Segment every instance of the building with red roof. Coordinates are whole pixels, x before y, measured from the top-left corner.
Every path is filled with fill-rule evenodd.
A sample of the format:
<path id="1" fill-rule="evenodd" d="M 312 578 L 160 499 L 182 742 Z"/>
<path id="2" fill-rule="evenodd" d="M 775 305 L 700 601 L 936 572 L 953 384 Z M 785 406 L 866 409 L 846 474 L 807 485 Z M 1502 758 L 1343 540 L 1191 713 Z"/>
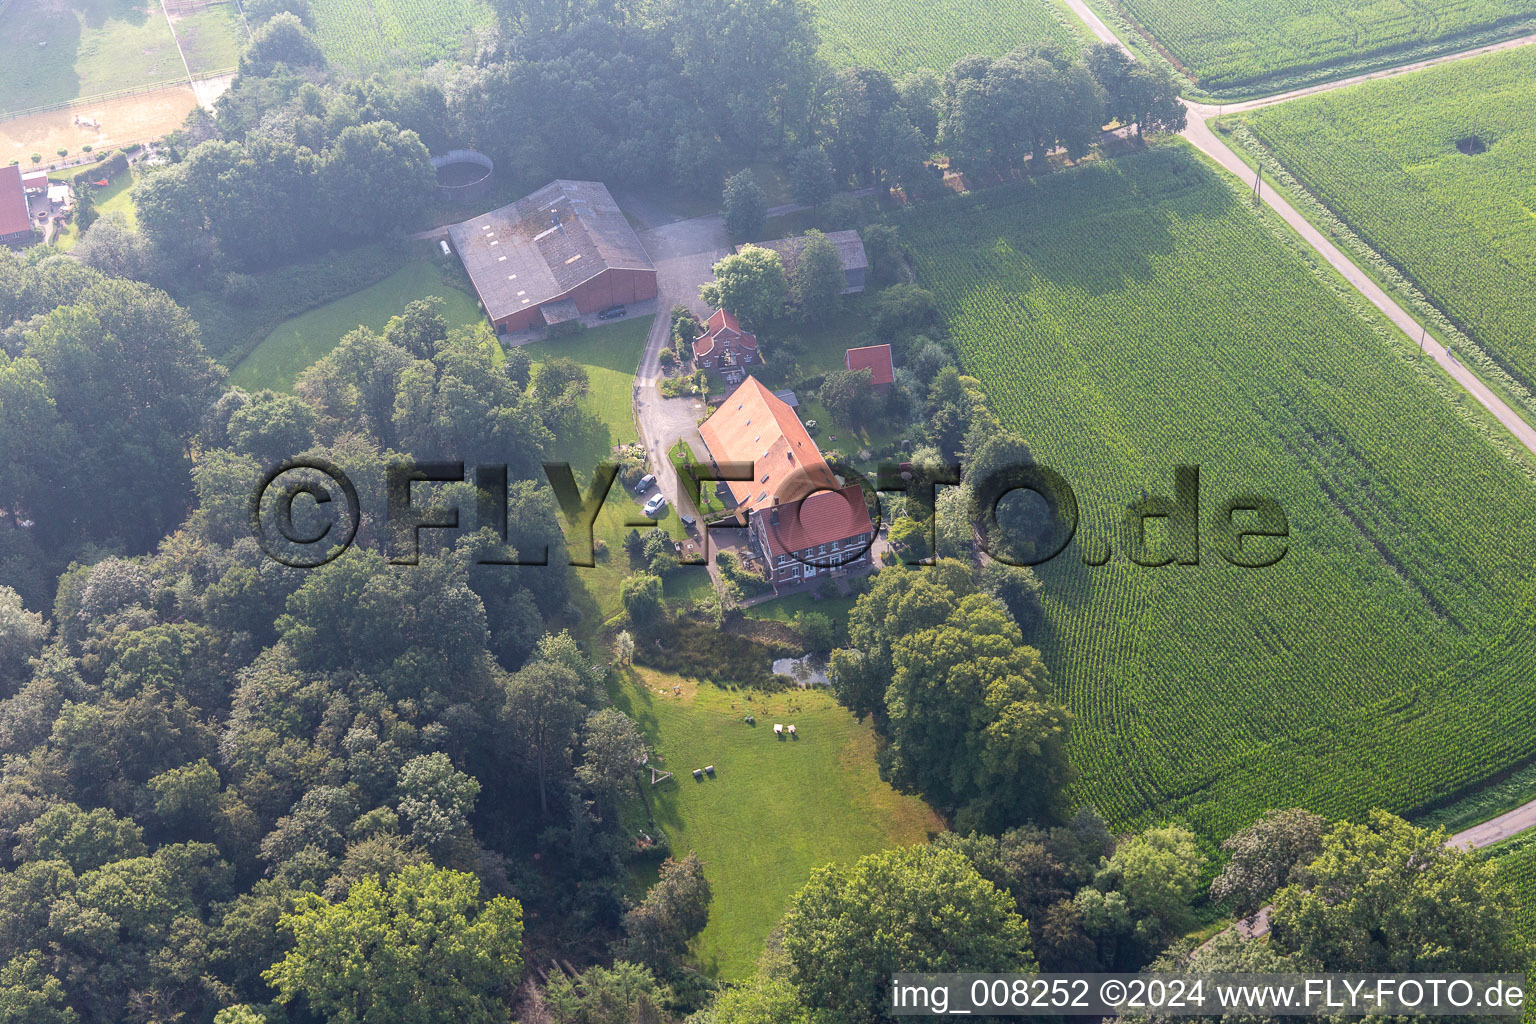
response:
<path id="1" fill-rule="evenodd" d="M 724 482 L 721 495 L 728 494 L 737 515 L 749 529 L 754 546 L 770 567 L 774 587 L 852 573 L 871 566 L 870 548 L 876 532 L 861 487 L 840 482 L 791 407 L 753 377 L 749 376 L 698 429 L 717 467 L 726 463 L 749 463 L 753 468 L 751 479 Z"/>
<path id="2" fill-rule="evenodd" d="M 894 374 L 891 348 L 889 344 L 849 348 L 845 354 L 845 368 L 851 371 L 855 371 L 867 369 L 871 371 L 873 389 L 880 394 L 886 394 L 894 381 Z"/>
<path id="3" fill-rule="evenodd" d="M 38 239 L 34 230 L 19 167 L 13 164 L 0 167 L 0 243 L 14 248 L 21 248 L 35 243 Z"/>
<path id="4" fill-rule="evenodd" d="M 706 321 L 704 334 L 693 342 L 694 360 L 698 366 L 718 371 L 728 385 L 739 384 L 746 375 L 747 367 L 763 364 L 755 335 L 743 330 L 736 316 L 719 308 Z"/>

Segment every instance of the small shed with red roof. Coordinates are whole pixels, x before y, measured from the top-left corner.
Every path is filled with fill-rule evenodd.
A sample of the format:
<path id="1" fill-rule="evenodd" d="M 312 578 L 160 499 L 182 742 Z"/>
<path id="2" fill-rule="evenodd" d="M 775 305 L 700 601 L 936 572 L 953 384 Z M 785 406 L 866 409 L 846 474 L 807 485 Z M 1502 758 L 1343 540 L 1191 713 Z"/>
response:
<path id="1" fill-rule="evenodd" d="M 845 368 L 852 371 L 867 369 L 871 371 L 873 389 L 880 394 L 886 394 L 894 381 L 892 351 L 889 343 L 848 349 L 845 354 Z"/>

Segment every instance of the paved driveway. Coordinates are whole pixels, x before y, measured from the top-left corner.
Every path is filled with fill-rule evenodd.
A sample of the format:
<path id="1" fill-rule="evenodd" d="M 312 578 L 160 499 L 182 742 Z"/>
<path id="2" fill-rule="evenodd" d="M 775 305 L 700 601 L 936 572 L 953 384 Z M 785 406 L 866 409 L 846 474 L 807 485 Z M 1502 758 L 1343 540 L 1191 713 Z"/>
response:
<path id="1" fill-rule="evenodd" d="M 634 400 L 638 435 L 646 447 L 661 490 L 673 504 L 688 512 L 693 508 L 692 500 L 680 502 L 683 489 L 667 453 L 680 437 L 687 439 L 701 458 L 706 453 L 696 427 L 705 412 L 705 403 L 699 398 L 662 398 L 656 385 L 662 376 L 658 356 L 662 348 L 670 346 L 670 309 L 676 304 L 686 304 L 702 317 L 707 311 L 698 298 L 698 289 L 713 278 L 713 264 L 729 252 L 729 243 L 719 215 L 676 222 L 646 231 L 639 236 L 658 271 L 657 314 L 635 379 Z"/>

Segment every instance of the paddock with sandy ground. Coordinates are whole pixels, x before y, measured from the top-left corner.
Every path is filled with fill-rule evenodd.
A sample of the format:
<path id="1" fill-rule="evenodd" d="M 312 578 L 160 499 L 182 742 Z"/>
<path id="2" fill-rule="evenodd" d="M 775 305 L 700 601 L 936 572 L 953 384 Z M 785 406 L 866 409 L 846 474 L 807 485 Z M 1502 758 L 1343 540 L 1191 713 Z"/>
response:
<path id="1" fill-rule="evenodd" d="M 100 100 L 88 100 L 64 108 L 0 120 L 0 166 L 17 159 L 24 168 L 32 166 L 31 153 L 41 153 L 44 165 L 57 161 L 58 148 L 67 148 L 72 155 L 80 153 L 85 144 L 98 150 L 154 141 L 180 126 L 188 114 L 199 105 L 199 96 L 189 83 L 142 93 Z M 76 118 L 95 120 L 100 126 L 99 131 L 76 124 Z"/>

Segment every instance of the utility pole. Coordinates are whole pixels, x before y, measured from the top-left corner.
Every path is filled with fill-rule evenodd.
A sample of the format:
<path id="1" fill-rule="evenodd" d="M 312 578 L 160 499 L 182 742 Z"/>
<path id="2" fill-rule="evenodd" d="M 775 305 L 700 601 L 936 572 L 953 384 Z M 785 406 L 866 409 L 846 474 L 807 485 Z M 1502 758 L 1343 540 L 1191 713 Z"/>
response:
<path id="1" fill-rule="evenodd" d="M 1427 326 L 1422 324 L 1421 325 L 1421 344 L 1419 356 L 1422 361 L 1424 355 L 1427 336 Z"/>
<path id="2" fill-rule="evenodd" d="M 1253 192 L 1253 197 L 1256 205 L 1262 201 L 1262 168 L 1257 169 Z"/>

